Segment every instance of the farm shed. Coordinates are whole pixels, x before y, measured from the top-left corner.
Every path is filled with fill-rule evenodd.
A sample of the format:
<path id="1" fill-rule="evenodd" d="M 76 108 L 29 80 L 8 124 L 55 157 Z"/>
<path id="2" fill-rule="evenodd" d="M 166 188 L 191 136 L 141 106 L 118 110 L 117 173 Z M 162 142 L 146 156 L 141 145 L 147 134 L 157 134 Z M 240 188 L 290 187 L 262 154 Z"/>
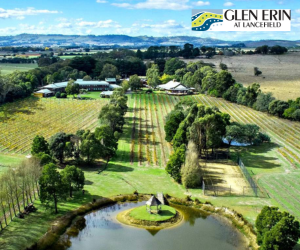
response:
<path id="1" fill-rule="evenodd" d="M 100 93 L 100 95 L 102 98 L 106 98 L 106 97 L 110 98 L 110 97 L 113 93 L 113 91 L 104 91 Z"/>
<path id="2" fill-rule="evenodd" d="M 53 96 L 54 94 L 54 92 L 53 92 L 48 89 L 42 89 L 36 92 L 34 92 L 34 96 L 39 97 L 46 97 Z"/>

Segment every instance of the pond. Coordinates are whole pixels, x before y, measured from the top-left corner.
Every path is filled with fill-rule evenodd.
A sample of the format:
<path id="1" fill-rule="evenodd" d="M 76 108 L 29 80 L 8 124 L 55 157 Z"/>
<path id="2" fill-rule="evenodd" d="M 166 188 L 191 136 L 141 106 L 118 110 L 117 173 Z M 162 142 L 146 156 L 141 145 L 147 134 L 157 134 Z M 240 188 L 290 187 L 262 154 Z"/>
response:
<path id="1" fill-rule="evenodd" d="M 188 208 L 181 206 L 173 206 L 178 210 L 183 213 L 184 219 L 182 223 L 175 227 L 158 231 L 141 229 L 120 224 L 116 219 L 117 214 L 125 210 L 139 206 L 144 205 L 146 202 L 131 203 L 117 204 L 90 213 L 85 216 L 81 224 L 79 233 L 72 236 L 66 234 L 61 237 L 60 244 L 51 249 L 88 250 L 150 250 L 156 249 L 163 250 L 193 250 L 197 249 L 210 250 L 240 250 L 247 249 L 246 245 L 246 241 L 243 235 L 231 226 L 224 219 L 201 212 L 196 209 Z"/>

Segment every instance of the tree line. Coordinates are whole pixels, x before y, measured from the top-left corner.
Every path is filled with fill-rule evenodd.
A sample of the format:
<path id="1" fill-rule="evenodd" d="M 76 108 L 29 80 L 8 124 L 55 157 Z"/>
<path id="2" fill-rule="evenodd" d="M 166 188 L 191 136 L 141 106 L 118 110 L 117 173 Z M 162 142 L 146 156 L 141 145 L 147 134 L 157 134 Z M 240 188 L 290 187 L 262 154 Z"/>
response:
<path id="1" fill-rule="evenodd" d="M 278 100 L 269 92 L 267 93 L 262 92 L 258 83 L 253 83 L 251 86 L 245 87 L 241 84 L 236 82 L 232 75 L 227 69 L 227 65 L 223 64 L 220 65 L 221 71 L 218 72 L 210 65 L 201 61 L 187 64 L 177 58 L 173 58 L 166 61 L 163 71 L 162 72 L 157 64 L 151 64 L 151 67 L 147 71 L 148 84 L 154 88 L 160 84 L 164 84 L 174 79 L 180 82 L 186 86 L 195 88 L 198 92 L 216 97 L 221 97 L 228 101 L 247 106 L 259 111 L 266 112 L 284 118 L 297 121 L 300 121 L 300 99 L 286 101 Z"/>

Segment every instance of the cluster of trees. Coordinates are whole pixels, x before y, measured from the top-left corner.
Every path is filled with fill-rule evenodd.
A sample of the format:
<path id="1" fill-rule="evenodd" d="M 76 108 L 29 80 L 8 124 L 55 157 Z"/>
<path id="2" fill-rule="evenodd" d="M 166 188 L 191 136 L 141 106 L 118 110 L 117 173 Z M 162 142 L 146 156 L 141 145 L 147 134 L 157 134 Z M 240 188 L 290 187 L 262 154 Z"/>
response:
<path id="1" fill-rule="evenodd" d="M 277 45 L 270 47 L 266 45 L 262 45 L 264 46 L 257 47 L 255 50 L 255 53 L 258 54 L 283 54 L 287 52 L 289 50 L 285 47 L 284 47 Z"/>
<path id="2" fill-rule="evenodd" d="M 166 118 L 165 132 L 167 141 L 172 143 L 175 152 L 171 155 L 166 167 L 166 171 L 178 182 L 183 184 L 187 188 L 193 188 L 201 185 L 203 176 L 198 160 L 203 154 L 207 156 L 210 149 L 213 156 L 214 150 L 222 145 L 222 139 L 226 133 L 226 126 L 230 124 L 230 117 L 227 113 L 222 113 L 215 107 L 206 107 L 203 105 L 198 105 L 192 101 L 185 100 L 178 103 L 175 108 Z"/>
<path id="3" fill-rule="evenodd" d="M 300 236 L 300 226 L 299 222 L 295 218 L 295 217 L 286 212 L 282 212 L 276 207 L 269 207 L 265 206 L 262 210 L 260 214 L 258 215 L 256 220 L 255 225 L 257 229 L 257 242 L 260 246 L 260 250 L 292 250 L 297 243 Z"/>
<path id="4" fill-rule="evenodd" d="M 0 215 L 1 213 L 0 222 L 0 229 L 2 229 L 8 225 L 9 219 L 13 221 L 13 217 L 17 216 L 31 203 L 36 199 L 40 192 L 39 183 L 39 179 L 41 175 L 42 170 L 40 164 L 40 160 L 34 157 L 33 158 L 26 160 L 22 162 L 17 166 L 13 168 L 9 168 L 7 172 L 0 176 Z"/>
<path id="5" fill-rule="evenodd" d="M 31 58 L 30 58 L 15 57 L 11 58 L 2 58 L 4 59 L 0 60 L 0 63 L 9 63 L 18 64 L 27 63 L 25 64 L 32 63 L 36 63 L 37 59 Z"/>
<path id="6" fill-rule="evenodd" d="M 261 132 L 259 126 L 258 126 L 254 124 L 241 124 L 236 122 L 232 122 L 231 124 L 226 127 L 226 134 L 224 138 L 227 140 L 229 147 L 231 146 L 232 142 L 242 143 L 243 144 L 258 145 L 264 142 L 270 142 L 270 138 L 268 135 Z"/>
<path id="7" fill-rule="evenodd" d="M 44 166 L 39 180 L 40 190 L 40 199 L 42 203 L 46 204 L 46 206 L 52 207 L 52 203 L 56 214 L 58 211 L 58 205 L 59 201 L 65 201 L 68 197 L 72 198 L 74 190 L 80 190 L 84 188 L 85 178 L 83 171 L 77 167 L 73 166 L 66 166 L 62 171 L 58 171 L 58 167 L 53 163 L 50 163 Z"/>
<path id="8" fill-rule="evenodd" d="M 245 125 L 234 122 L 230 124 L 230 118 L 229 114 L 220 112 L 217 107 L 207 107 L 203 105 L 197 104 L 190 100 L 183 100 L 176 105 L 174 110 L 169 113 L 166 118 L 165 131 L 166 136 L 165 139 L 172 144 L 174 151 L 167 164 L 166 170 L 175 181 L 182 184 L 186 187 L 198 187 L 202 182 L 203 172 L 198 162 L 199 158 L 205 156 L 207 159 L 210 151 L 210 157 L 215 157 L 215 150 L 224 146 L 223 138 L 228 141 L 228 151 L 232 141 L 243 143 L 258 144 L 270 141 L 270 137 L 260 132 L 260 128 L 254 124 L 249 124 Z"/>
<path id="9" fill-rule="evenodd" d="M 142 51 L 138 49 L 136 53 L 136 56 L 141 59 L 149 59 L 154 60 L 160 58 L 166 58 L 170 57 L 173 58 L 178 57 L 182 57 L 188 59 L 194 58 L 202 54 L 202 55 L 206 55 L 206 57 L 211 57 L 216 54 L 215 53 L 215 48 L 206 46 L 199 47 L 199 48 L 194 46 L 193 44 L 187 43 L 183 46 L 183 48 L 179 46 L 150 46 L 146 51 L 142 52 Z"/>

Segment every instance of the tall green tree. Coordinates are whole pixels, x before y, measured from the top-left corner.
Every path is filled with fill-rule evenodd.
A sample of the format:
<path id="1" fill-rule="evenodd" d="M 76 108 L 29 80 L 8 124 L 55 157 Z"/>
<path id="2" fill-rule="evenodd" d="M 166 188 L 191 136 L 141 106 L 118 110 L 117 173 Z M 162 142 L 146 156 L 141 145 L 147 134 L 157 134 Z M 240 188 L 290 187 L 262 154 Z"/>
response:
<path id="1" fill-rule="evenodd" d="M 184 114 L 179 110 L 174 110 L 167 116 L 165 126 L 164 126 L 166 137 L 165 136 L 166 141 L 171 142 L 180 124 L 184 119 Z"/>
<path id="2" fill-rule="evenodd" d="M 37 155 L 41 153 L 45 154 L 49 154 L 50 153 L 49 149 L 49 145 L 45 138 L 42 136 L 37 135 L 33 140 L 32 147 L 31 151 L 32 155 Z"/>
<path id="3" fill-rule="evenodd" d="M 160 84 L 160 77 L 158 65 L 154 64 L 152 64 L 151 68 L 148 69 L 146 74 L 147 80 L 147 84 L 154 88 L 158 85 Z"/>
<path id="4" fill-rule="evenodd" d="M 68 150 L 67 146 L 67 142 L 71 141 L 70 140 L 70 135 L 68 135 L 62 132 L 59 132 L 52 136 L 49 140 L 49 147 L 51 155 L 58 160 L 59 160 L 60 163 L 63 163 L 63 161 L 65 158 L 65 154 L 67 151 Z"/>
<path id="5" fill-rule="evenodd" d="M 103 151 L 103 147 L 99 140 L 96 138 L 95 133 L 94 133 L 89 130 L 87 130 L 82 134 L 81 139 L 82 139 L 80 147 L 80 156 L 81 154 L 82 158 L 85 158 L 87 163 L 89 164 L 93 163 L 94 160 L 99 158 L 102 157 Z"/>
<path id="6" fill-rule="evenodd" d="M 85 178 L 84 173 L 82 170 L 75 166 L 71 166 L 67 165 L 61 173 L 63 179 L 64 179 L 63 181 L 67 183 L 69 187 L 69 196 L 72 197 L 73 191 L 74 190 L 76 190 L 83 189 L 85 182 Z"/>
<path id="7" fill-rule="evenodd" d="M 129 82 L 129 83 L 131 90 L 135 91 L 136 90 L 140 89 L 141 87 L 141 81 L 139 77 L 137 76 L 139 75 L 134 75 L 130 77 Z"/>
<path id="8" fill-rule="evenodd" d="M 181 168 L 184 163 L 185 159 L 185 152 L 186 150 L 185 145 L 182 145 L 176 149 L 172 154 L 167 164 L 166 169 L 167 172 L 176 182 L 181 183 Z"/>
<path id="9" fill-rule="evenodd" d="M 181 170 L 182 179 L 182 183 L 185 188 L 196 188 L 201 186 L 202 184 L 203 176 L 203 172 L 200 165 L 199 164 L 199 156 L 196 144 L 192 141 L 189 141 L 186 153 L 185 162 Z"/>
<path id="10" fill-rule="evenodd" d="M 104 65 L 100 75 L 100 80 L 105 80 L 105 78 L 115 78 L 118 74 L 118 69 L 115 65 L 107 63 L 107 64 Z"/>
<path id="11" fill-rule="evenodd" d="M 73 97 L 77 94 L 79 94 L 80 90 L 80 85 L 77 83 L 72 79 L 68 82 L 66 89 L 65 90 L 68 95 L 73 95 Z"/>
<path id="12" fill-rule="evenodd" d="M 42 203 L 46 203 L 48 205 L 52 203 L 54 204 L 55 213 L 58 213 L 58 202 L 66 199 L 69 191 L 69 187 L 68 184 L 57 170 L 57 168 L 55 164 L 50 163 L 50 164 L 44 166 L 39 182 L 40 186 L 40 199 Z"/>

